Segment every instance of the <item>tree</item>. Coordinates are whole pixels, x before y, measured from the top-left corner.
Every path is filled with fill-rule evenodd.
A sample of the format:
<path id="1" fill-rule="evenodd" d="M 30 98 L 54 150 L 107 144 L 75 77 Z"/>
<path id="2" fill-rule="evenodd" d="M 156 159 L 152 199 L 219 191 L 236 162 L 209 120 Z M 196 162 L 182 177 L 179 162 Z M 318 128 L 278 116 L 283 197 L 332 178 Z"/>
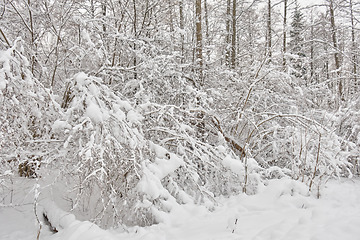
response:
<path id="1" fill-rule="evenodd" d="M 272 11 L 271 0 L 268 0 L 267 3 L 267 25 L 266 42 L 266 54 L 269 59 L 269 62 L 271 62 L 272 54 L 272 22 L 271 13 Z"/>
<path id="2" fill-rule="evenodd" d="M 1 114 L 0 119 L 0 158 L 4 159 L 2 167 L 6 167 L 5 163 L 10 163 L 13 168 L 11 169 L 13 174 L 18 172 L 20 176 L 31 177 L 37 177 L 37 171 L 41 164 L 45 167 L 45 162 L 51 162 L 56 152 L 54 145 L 57 142 L 50 139 L 51 123 L 57 116 L 57 106 L 48 90 L 34 77 L 31 71 L 32 67 L 31 64 L 22 53 L 24 52 L 23 41 L 19 39 L 11 44 L 11 47 L 4 51 L 0 51 L 0 100 L 2 103 L 0 107 Z"/>
<path id="3" fill-rule="evenodd" d="M 338 97 L 339 101 L 344 99 L 343 85 L 343 81 L 340 76 L 341 66 L 339 52 L 339 48 L 337 40 L 337 36 L 336 32 L 337 30 L 335 22 L 335 15 L 334 0 L 329 0 L 328 3 L 329 3 L 328 7 L 329 7 L 330 18 L 331 32 L 332 41 L 334 52 L 335 70 L 337 74 L 337 79 L 336 79 L 338 87 Z"/>
<path id="4" fill-rule="evenodd" d="M 283 25 L 283 63 L 282 63 L 285 68 L 286 66 L 286 56 L 285 58 L 286 52 L 286 47 L 287 41 L 286 43 L 287 37 L 287 5 L 288 1 L 286 0 L 282 1 L 284 2 L 284 8 Z"/>
<path id="5" fill-rule="evenodd" d="M 203 45 L 202 40 L 203 42 L 202 35 L 202 1 L 200 0 L 196 0 L 195 11 L 195 15 L 196 31 L 195 36 L 196 34 L 195 53 L 195 60 L 196 66 L 197 78 L 201 86 L 203 83 L 203 49 Z"/>
<path id="6" fill-rule="evenodd" d="M 232 30 L 231 47 L 231 64 L 232 68 L 235 68 L 236 64 L 236 53 L 237 46 L 236 48 L 237 30 L 237 10 L 236 12 L 237 5 L 237 1 L 235 0 L 233 0 L 232 9 Z"/>
<path id="7" fill-rule="evenodd" d="M 301 13 L 299 4 L 295 1 L 295 9 L 292 16 L 292 20 L 290 34 L 291 39 L 289 43 L 290 47 L 290 52 L 292 55 L 291 59 L 291 63 L 293 71 L 293 74 L 297 77 L 301 78 L 306 79 L 306 74 L 305 57 L 306 57 L 304 45 L 304 28 L 305 30 L 304 22 L 304 18 L 302 13 Z"/>
<path id="8" fill-rule="evenodd" d="M 185 47 L 184 26 L 185 28 L 184 21 L 184 7 L 183 0 L 180 0 L 179 3 L 179 25 L 180 29 L 182 32 L 180 33 L 181 37 L 181 63 L 183 64 L 185 60 Z"/>
<path id="9" fill-rule="evenodd" d="M 352 0 L 349 0 L 350 17 L 351 25 L 351 43 L 352 58 L 351 56 L 352 64 L 352 75 L 353 83 L 351 87 L 352 88 L 352 92 L 356 93 L 360 88 L 360 83 L 358 83 L 359 79 L 357 75 L 358 73 L 357 64 L 357 44 L 355 34 L 355 20 L 354 13 L 353 4 Z"/>
<path id="10" fill-rule="evenodd" d="M 359 103 L 354 93 L 352 100 L 345 98 L 343 108 L 334 109 L 334 101 L 346 91 L 335 84 L 335 78 L 345 83 L 358 79 L 358 5 L 352 0 L 340 1 L 328 0 L 328 12 L 316 12 L 317 7 L 309 9 L 313 14 L 304 14 L 307 8 L 300 8 L 298 3 L 290 17 L 290 0 L 273 1 L 145 0 L 107 1 L 91 0 L 71 1 L 67 0 L 17 1 L 0 1 L 0 56 L 0 154 L 2 170 L 18 170 L 9 164 L 15 163 L 26 173 L 26 161 L 20 162 L 18 154 L 36 165 L 41 157 L 47 161 L 41 161 L 44 181 L 53 183 L 49 188 L 65 185 L 58 194 L 67 199 L 68 209 L 106 227 L 120 225 L 148 225 L 162 221 L 161 217 L 179 204 L 191 202 L 211 206 L 221 194 L 227 196 L 243 191 L 249 194 L 256 193 L 259 183 L 268 179 L 286 176 L 307 183 L 310 191 L 334 175 L 346 174 L 347 162 L 359 159 Z M 279 5 L 284 9 L 284 15 L 282 19 Z M 258 3 L 265 6 L 260 13 Z M 307 73 L 309 60 L 311 74 Z M 61 172 L 55 178 L 53 172 Z M 308 81 L 308 76 L 317 81 Z"/>
<path id="11" fill-rule="evenodd" d="M 231 43 L 231 33 L 230 28 L 231 30 L 231 0 L 227 0 L 226 9 L 226 30 L 225 52 L 225 61 L 227 65 L 230 65 L 230 61 L 231 51 L 230 47 Z"/>

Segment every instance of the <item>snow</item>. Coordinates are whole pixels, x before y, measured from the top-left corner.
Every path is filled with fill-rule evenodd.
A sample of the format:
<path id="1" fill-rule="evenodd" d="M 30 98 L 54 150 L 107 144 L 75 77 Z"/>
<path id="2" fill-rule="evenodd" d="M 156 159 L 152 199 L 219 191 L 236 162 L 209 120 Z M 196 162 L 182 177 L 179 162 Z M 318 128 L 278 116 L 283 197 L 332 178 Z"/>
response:
<path id="1" fill-rule="evenodd" d="M 194 129 L 192 128 L 188 125 L 180 123 L 182 124 L 180 124 L 180 128 L 183 132 L 187 132 L 187 131 L 191 133 L 194 133 Z"/>
<path id="2" fill-rule="evenodd" d="M 164 188 L 161 183 L 161 180 L 181 166 L 184 165 L 184 161 L 176 155 L 170 153 L 164 148 L 154 143 L 150 143 L 150 148 L 156 155 L 154 162 L 147 161 L 142 164 L 143 176 L 138 184 L 137 188 L 139 191 L 144 193 L 153 200 L 161 196 L 162 197 L 168 198 L 169 196 L 168 192 Z"/>
<path id="3" fill-rule="evenodd" d="M 148 165 L 148 167 L 159 179 L 163 179 L 164 178 L 169 174 L 173 172 L 178 168 L 184 164 L 183 160 L 178 157 L 174 154 L 169 154 L 170 156 L 168 160 L 166 159 L 161 159 L 157 158 L 155 159 L 155 163 L 151 164 Z"/>
<path id="4" fill-rule="evenodd" d="M 244 171 L 244 166 L 242 162 L 240 160 L 234 159 L 229 155 L 227 155 L 223 160 L 223 165 L 229 169 L 233 172 L 239 174 Z"/>
<path id="5" fill-rule="evenodd" d="M 137 188 L 139 191 L 145 193 L 149 197 L 152 199 L 155 199 L 161 196 L 166 197 L 167 193 L 163 187 L 160 181 L 153 172 L 152 172 L 144 166 L 143 176 L 139 183 L 138 182 Z"/>
<path id="6" fill-rule="evenodd" d="M 5 79 L 5 74 L 2 72 L 0 72 L 0 92 L 1 94 L 3 89 L 4 90 L 6 88 L 7 82 Z"/>
<path id="7" fill-rule="evenodd" d="M 179 206 L 170 213 L 170 221 L 147 229 L 142 229 L 135 234 L 121 233 L 119 239 L 185 239 L 189 240 L 214 239 L 252 239 L 256 240 L 277 239 L 290 239 L 294 240 L 311 239 L 355 239 L 360 233 L 358 226 L 360 222 L 360 208 L 357 203 L 360 200 L 359 182 L 347 181 L 343 183 L 332 182 L 324 191 L 323 197 L 318 200 L 308 195 L 306 186 L 291 180 L 274 180 L 257 195 L 251 196 L 241 195 L 221 200 L 219 205 L 213 212 L 209 212 L 205 207 L 191 205 Z"/>
<path id="8" fill-rule="evenodd" d="M 56 229 L 60 230 L 68 227 L 72 225 L 72 224 L 75 220 L 75 216 L 64 211 L 57 207 L 53 202 L 49 201 L 43 201 L 41 204 L 44 209 L 44 211 L 43 211 L 48 218 L 49 220 Z"/>
<path id="9" fill-rule="evenodd" d="M 39 208 L 43 207 L 50 220 L 60 232 L 53 234 L 44 225 L 39 239 L 52 240 L 98 240 L 102 239 L 153 240 L 165 239 L 178 240 L 238 239 L 251 240 L 287 239 L 296 240 L 354 240 L 360 236 L 360 189 L 360 179 L 351 179 L 331 180 L 325 188 L 321 190 L 321 198 L 317 199 L 308 193 L 306 186 L 299 182 L 290 179 L 272 180 L 265 186 L 261 187 L 258 194 L 249 196 L 244 194 L 227 198 L 218 199 L 218 205 L 210 212 L 206 207 L 192 204 L 179 205 L 173 204 L 169 213 L 164 213 L 163 222 L 149 227 L 122 227 L 118 229 L 104 230 L 89 222 L 76 220 L 75 216 L 60 209 L 54 204 L 44 199 L 39 201 Z M 26 202 L 22 205 L 13 205 L 9 207 L 0 206 L 0 238 L 8 240 L 23 239 L 36 239 L 38 227 L 33 211 L 33 204 Z M 28 180 L 30 185 L 32 180 Z"/>
<path id="10" fill-rule="evenodd" d="M 6 88 L 8 81 L 6 80 L 8 74 L 11 74 L 11 68 L 9 62 L 11 58 L 10 52 L 9 50 L 7 51 L 0 51 L 0 67 L 1 65 L 0 72 L 0 92 L 2 95 L 2 91 Z"/>
<path id="11" fill-rule="evenodd" d="M 154 152 L 157 158 L 166 158 L 166 154 L 169 154 L 167 150 L 163 147 L 157 144 L 150 142 L 150 150 Z"/>
<path id="12" fill-rule="evenodd" d="M 111 113 L 113 113 L 114 117 L 118 120 L 121 121 L 125 120 L 126 116 L 124 112 L 117 106 L 115 104 L 114 109 Z"/>
<path id="13" fill-rule="evenodd" d="M 67 121 L 57 120 L 53 123 L 52 127 L 52 131 L 56 131 L 54 132 L 61 131 L 67 129 L 71 129 L 71 125 L 70 124 L 69 125 Z"/>
<path id="14" fill-rule="evenodd" d="M 76 74 L 75 74 L 74 78 L 77 84 L 79 84 L 81 86 L 85 84 L 85 80 L 88 78 L 87 74 L 84 73 L 84 72 L 80 72 Z"/>
<path id="15" fill-rule="evenodd" d="M 127 115 L 127 119 L 131 127 L 134 124 L 141 124 L 139 123 L 143 120 L 143 116 L 137 112 L 133 110 L 129 110 L 131 111 L 128 111 Z"/>
<path id="16" fill-rule="evenodd" d="M 110 234 L 110 233 L 87 221 L 82 222 L 76 219 L 74 215 L 66 212 L 62 210 L 52 202 L 46 202 L 46 201 L 42 203 L 45 213 L 52 225 L 54 227 L 60 232 L 48 239 L 64 239 L 68 240 L 87 239 L 98 239 L 96 240 L 105 239 L 110 240 L 116 238 Z M 60 231 L 64 229 L 67 231 Z"/>
<path id="17" fill-rule="evenodd" d="M 96 104 L 92 101 L 88 101 L 88 104 L 86 109 L 86 113 L 85 115 L 90 118 L 93 122 L 97 123 L 101 123 L 103 120 L 103 115 L 101 110 L 97 104 Z"/>
<path id="18" fill-rule="evenodd" d="M 169 174 L 173 172 L 178 168 L 183 165 L 184 165 L 184 161 L 175 154 L 169 153 L 166 149 L 159 145 L 152 143 L 150 143 L 150 149 L 155 152 L 156 156 L 154 163 L 147 164 L 147 168 L 156 175 L 157 178 L 162 179 L 166 177 Z"/>
<path id="19" fill-rule="evenodd" d="M 131 104 L 127 101 L 122 100 L 118 99 L 117 101 L 117 105 L 121 107 L 123 110 L 127 112 L 128 111 L 132 110 L 132 108 Z"/>
<path id="20" fill-rule="evenodd" d="M 16 207 L 3 207 L 2 208 L 0 204 L 0 238 L 3 240 L 29 240 L 36 239 L 37 227 L 33 218 L 33 214 L 29 211 L 28 206 Z"/>
<path id="21" fill-rule="evenodd" d="M 217 150 L 221 153 L 225 153 L 226 151 L 226 147 L 222 146 L 224 145 L 219 145 L 217 148 Z"/>

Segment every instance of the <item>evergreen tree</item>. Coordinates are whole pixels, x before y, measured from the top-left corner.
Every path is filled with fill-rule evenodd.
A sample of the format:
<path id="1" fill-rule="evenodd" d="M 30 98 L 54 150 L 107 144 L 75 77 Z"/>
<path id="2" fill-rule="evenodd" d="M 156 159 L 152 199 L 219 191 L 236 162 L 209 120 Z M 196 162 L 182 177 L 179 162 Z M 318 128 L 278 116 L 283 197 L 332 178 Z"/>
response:
<path id="1" fill-rule="evenodd" d="M 292 15 L 292 20 L 290 34 L 290 51 L 291 55 L 290 64 L 292 70 L 292 74 L 297 77 L 301 78 L 306 79 L 306 75 L 305 56 L 306 58 L 304 43 L 304 39 L 303 34 L 305 27 L 304 21 L 304 17 L 300 9 L 300 5 L 296 0 L 295 5 L 295 9 Z"/>

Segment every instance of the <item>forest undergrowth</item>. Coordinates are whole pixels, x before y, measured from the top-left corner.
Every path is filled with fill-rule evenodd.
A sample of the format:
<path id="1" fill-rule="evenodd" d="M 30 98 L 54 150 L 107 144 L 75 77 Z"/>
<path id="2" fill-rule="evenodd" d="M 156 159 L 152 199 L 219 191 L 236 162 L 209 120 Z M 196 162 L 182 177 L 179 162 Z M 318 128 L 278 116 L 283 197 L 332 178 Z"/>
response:
<path id="1" fill-rule="evenodd" d="M 321 40 L 308 41 L 310 32 L 336 26 L 331 19 L 334 15 L 317 15 L 316 23 L 306 28 L 299 4 L 292 3 L 293 16 L 288 38 L 279 31 L 274 19 L 260 28 L 260 14 L 255 14 L 256 1 L 232 6 L 232 22 L 216 15 L 225 9 L 205 3 L 213 12 L 203 9 L 203 27 L 186 20 L 198 17 L 198 10 L 192 14 L 181 12 L 193 5 L 185 1 L 172 6 L 179 10 L 179 20 L 165 21 L 172 8 L 160 8 L 161 4 L 135 4 L 131 6 L 112 6 L 92 1 L 87 6 L 77 2 L 56 1 L 43 5 L 39 2 L 28 4 L 5 2 L 0 4 L 3 11 L 0 21 L 5 27 L 0 29 L 0 193 L 2 205 L 11 205 L 11 189 L 13 176 L 41 179 L 42 185 L 36 185 L 37 192 L 36 201 L 42 196 L 50 199 L 81 219 L 85 219 L 106 228 L 128 225 L 146 226 L 161 222 L 165 215 L 176 206 L 188 203 L 203 205 L 212 210 L 221 196 L 228 197 L 242 193 L 250 195 L 254 194 L 271 179 L 289 178 L 306 184 L 308 193 L 320 197 L 322 187 L 331 178 L 348 177 L 359 174 L 360 146 L 360 99 L 357 89 L 357 60 L 352 58 L 354 52 L 339 51 L 336 45 L 331 48 L 335 52 L 334 59 L 330 59 L 330 47 Z M 274 44 L 271 28 L 264 39 L 261 34 L 270 27 L 278 33 Z M 236 27 L 248 31 L 243 37 L 231 38 L 237 34 Z M 270 4 L 268 18 L 277 7 Z M 225 26 L 228 34 L 214 31 Z M 10 33 L 11 26 L 16 26 L 18 33 Z M 288 50 L 279 46 L 283 35 L 284 45 Z M 330 32 L 320 35 L 330 39 Z M 35 5 L 43 7 L 35 11 Z M 27 29 L 26 34 L 19 29 Z M 126 21 L 133 21 L 131 26 Z"/>
<path id="2" fill-rule="evenodd" d="M 225 91 L 237 92 L 233 89 L 224 89 L 219 86 L 197 90 L 188 86 L 181 104 L 154 102 L 150 98 L 142 102 L 135 102 L 108 87 L 100 78 L 80 72 L 69 79 L 63 96 L 57 96 L 39 82 L 27 68 L 28 60 L 22 55 L 21 40 L 17 40 L 15 46 L 1 53 L 1 95 L 2 173 L 1 177 L 3 204 L 10 204 L 6 186 L 13 175 L 48 178 L 49 185 L 39 187 L 45 192 L 54 187 L 63 191 L 52 196 L 67 200 L 68 210 L 80 215 L 85 214 L 88 219 L 106 227 L 122 224 L 133 225 L 149 225 L 161 221 L 161 213 L 170 211 L 174 205 L 192 202 L 205 205 L 210 208 L 216 204 L 216 197 L 233 195 L 242 192 L 256 195 L 258 184 L 266 184 L 266 179 L 279 178 L 290 178 L 307 183 L 310 192 L 316 191 L 332 177 L 349 176 L 357 173 L 355 160 L 358 156 L 357 138 L 359 126 L 353 125 L 359 117 L 355 110 L 360 104 L 356 102 L 335 112 L 317 110 L 305 100 L 312 91 L 299 93 L 301 86 L 286 84 L 290 77 L 266 72 L 263 79 L 251 81 L 239 79 L 237 83 L 228 86 L 242 85 L 246 98 L 238 99 Z M 261 80 L 267 83 L 260 86 Z"/>

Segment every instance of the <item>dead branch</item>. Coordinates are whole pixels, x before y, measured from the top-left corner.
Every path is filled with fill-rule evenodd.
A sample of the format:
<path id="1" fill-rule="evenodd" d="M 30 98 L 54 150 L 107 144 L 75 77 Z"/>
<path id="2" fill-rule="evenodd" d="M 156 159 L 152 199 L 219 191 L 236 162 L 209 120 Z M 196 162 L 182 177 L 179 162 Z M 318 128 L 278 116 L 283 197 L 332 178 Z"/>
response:
<path id="1" fill-rule="evenodd" d="M 227 143 L 231 146 L 233 150 L 240 153 L 240 157 L 242 158 L 246 156 L 244 149 L 236 142 L 232 139 L 226 135 L 222 129 L 220 121 L 214 116 L 212 117 L 212 121 L 215 126 L 222 135 Z"/>

